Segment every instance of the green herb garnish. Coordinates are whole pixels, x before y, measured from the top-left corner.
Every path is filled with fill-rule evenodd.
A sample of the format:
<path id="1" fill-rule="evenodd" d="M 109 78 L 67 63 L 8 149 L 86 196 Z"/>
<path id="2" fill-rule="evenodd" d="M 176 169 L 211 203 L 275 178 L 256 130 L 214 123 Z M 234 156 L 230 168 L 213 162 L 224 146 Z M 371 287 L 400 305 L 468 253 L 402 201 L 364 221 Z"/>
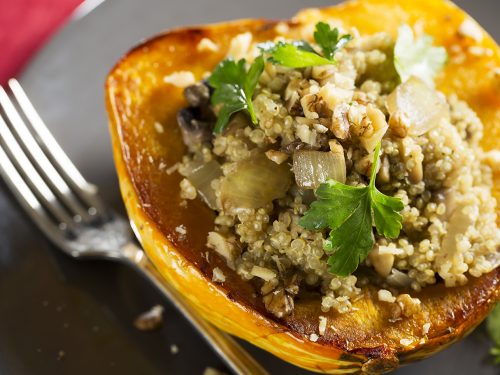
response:
<path id="1" fill-rule="evenodd" d="M 486 326 L 489 334 L 494 343 L 494 347 L 490 349 L 490 353 L 494 358 L 494 364 L 500 364 L 500 304 L 497 304 L 493 310 L 488 317 L 486 322 Z"/>
<path id="2" fill-rule="evenodd" d="M 315 40 L 323 52 L 323 57 L 318 53 L 306 42 L 302 41 L 289 43 L 279 42 L 273 46 L 267 45 L 264 51 L 270 54 L 270 60 L 274 63 L 293 68 L 301 68 L 319 65 L 327 65 L 335 63 L 334 56 L 336 51 L 344 47 L 346 43 L 353 38 L 349 35 L 345 35 L 339 38 L 339 32 L 337 28 L 331 29 L 329 25 L 322 22 L 316 23 L 316 29 L 314 33 Z"/>
<path id="3" fill-rule="evenodd" d="M 269 60 L 273 63 L 292 68 L 302 68 L 311 66 L 332 64 L 333 62 L 323 57 L 315 52 L 305 50 L 293 44 L 280 42 L 270 51 L 271 56 Z"/>
<path id="4" fill-rule="evenodd" d="M 352 39 L 352 35 L 346 34 L 339 38 L 339 30 L 336 28 L 332 29 L 328 24 L 323 22 L 316 23 L 316 30 L 314 33 L 314 38 L 317 44 L 322 48 L 323 54 L 328 60 L 333 61 L 334 57 L 336 51 L 342 48 Z"/>
<path id="5" fill-rule="evenodd" d="M 334 180 L 330 180 L 320 185 L 316 192 L 317 200 L 312 203 L 310 208 L 298 222 L 302 227 L 312 230 L 331 229 L 330 234 L 325 245 L 325 251 L 329 254 L 328 263 L 330 272 L 340 276 L 346 276 L 352 274 L 372 249 L 374 244 L 373 222 L 379 235 L 389 238 L 398 238 L 402 225 L 402 217 L 399 212 L 403 209 L 404 205 L 400 199 L 388 196 L 378 191 L 375 185 L 375 181 L 381 144 L 379 143 L 375 150 L 369 185 L 365 187 L 356 187 L 343 184 Z"/>
<path id="6" fill-rule="evenodd" d="M 399 27 L 397 39 L 394 48 L 394 62 L 396 70 L 402 82 L 406 81 L 411 76 L 415 76 L 421 79 L 431 87 L 434 87 L 434 77 L 443 67 L 447 60 L 447 53 L 445 47 L 435 47 L 432 45 L 433 39 L 431 36 L 425 34 L 415 40 L 413 32 L 410 26 L 405 24 Z"/>
<path id="7" fill-rule="evenodd" d="M 253 123 L 257 125 L 257 120 L 253 106 L 252 99 L 258 80 L 264 69 L 264 60 L 262 56 L 258 56 L 247 71 L 245 58 L 236 62 L 231 59 L 223 60 L 216 68 L 208 80 L 209 83 L 215 90 L 212 96 L 212 105 L 221 105 L 214 129 L 214 133 L 221 133 L 227 125 L 232 114 L 244 110 L 248 112 Z"/>

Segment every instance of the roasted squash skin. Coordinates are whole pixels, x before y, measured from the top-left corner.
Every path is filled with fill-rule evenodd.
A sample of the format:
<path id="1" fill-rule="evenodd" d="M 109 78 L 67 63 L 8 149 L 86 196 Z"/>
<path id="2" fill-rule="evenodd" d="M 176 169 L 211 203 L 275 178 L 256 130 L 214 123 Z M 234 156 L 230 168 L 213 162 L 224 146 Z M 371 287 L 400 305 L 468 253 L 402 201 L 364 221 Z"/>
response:
<path id="1" fill-rule="evenodd" d="M 416 295 L 422 302 L 422 311 L 411 318 L 389 324 L 390 309 L 388 304 L 377 300 L 375 288 L 365 287 L 364 297 L 353 304 L 358 310 L 348 314 L 321 313 L 319 295 L 301 295 L 292 315 L 280 320 L 267 313 L 251 285 L 226 266 L 225 262 L 205 246 L 207 232 L 212 229 L 214 214 L 201 200 L 188 201 L 187 207 L 180 206 L 179 185 L 180 177 L 177 173 L 167 174 L 164 170 L 180 160 L 185 151 L 175 118 L 177 110 L 185 105 L 181 89 L 165 83 L 162 77 L 176 71 L 189 70 L 199 79 L 223 58 L 232 37 L 240 33 L 250 31 L 256 40 L 268 40 L 277 35 L 276 21 L 254 20 L 241 20 L 234 22 L 169 31 L 143 43 L 129 52 L 109 73 L 106 83 L 106 99 L 114 156 L 122 194 L 128 213 L 139 231 L 142 243 L 148 255 L 162 275 L 185 296 L 204 317 L 217 326 L 250 342 L 297 366 L 322 373 L 379 373 L 389 371 L 401 364 L 427 357 L 461 338 L 481 322 L 500 297 L 500 268 L 480 278 L 471 277 L 466 287 L 446 288 L 442 285 L 429 286 Z M 329 8 L 302 11 L 294 19 L 285 22 L 289 29 L 288 35 L 299 38 L 301 25 L 305 22 L 331 18 L 341 20 L 345 26 L 356 26 L 362 34 L 376 33 L 382 29 L 395 35 L 399 24 L 420 22 L 425 32 L 434 36 L 436 44 L 445 46 L 450 52 L 453 45 L 460 45 L 466 55 L 462 64 L 449 63 L 437 80 L 438 88 L 446 93 L 455 92 L 477 112 L 485 126 L 483 144 L 484 149 L 496 148 L 500 139 L 500 78 L 493 68 L 500 66 L 500 49 L 486 33 L 479 45 L 490 50 L 491 54 L 476 56 L 466 53 L 472 41 L 459 35 L 458 28 L 467 15 L 451 3 L 441 0 L 357 0 Z M 310 334 L 317 333 L 319 315 L 326 316 L 335 330 L 330 329 L 316 343 L 309 340 Z M 220 46 L 219 52 L 199 52 L 196 47 L 203 37 L 209 38 Z M 212 282 L 212 270 L 216 267 L 222 268 L 227 281 L 219 285 Z M 500 200 L 500 177 L 498 172 L 495 177 L 495 197 Z M 174 228 L 182 224 L 187 229 L 187 236 L 180 236 Z M 428 322 L 432 325 L 427 335 L 422 334 L 422 325 Z M 162 134 L 155 130 L 154 122 L 160 122 L 165 130 Z M 402 346 L 401 339 L 413 340 L 411 345 Z"/>

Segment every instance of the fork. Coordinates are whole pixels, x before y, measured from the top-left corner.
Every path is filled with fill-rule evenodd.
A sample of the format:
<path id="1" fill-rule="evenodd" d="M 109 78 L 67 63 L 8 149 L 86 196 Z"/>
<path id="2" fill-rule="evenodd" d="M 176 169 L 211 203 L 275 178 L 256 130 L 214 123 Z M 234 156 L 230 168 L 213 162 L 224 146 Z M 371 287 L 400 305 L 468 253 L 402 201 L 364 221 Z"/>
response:
<path id="1" fill-rule="evenodd" d="M 269 373 L 238 344 L 234 338 L 218 329 L 200 317 L 183 296 L 164 279 L 134 240 L 129 221 L 106 208 L 99 197 L 96 186 L 86 181 L 56 141 L 40 117 L 17 80 L 11 79 L 8 83 L 11 95 L 0 85 L 0 174 L 21 206 L 38 227 L 58 248 L 75 259 L 106 259 L 122 262 L 133 267 L 153 283 L 192 325 L 234 373 L 240 375 L 264 375 Z"/>

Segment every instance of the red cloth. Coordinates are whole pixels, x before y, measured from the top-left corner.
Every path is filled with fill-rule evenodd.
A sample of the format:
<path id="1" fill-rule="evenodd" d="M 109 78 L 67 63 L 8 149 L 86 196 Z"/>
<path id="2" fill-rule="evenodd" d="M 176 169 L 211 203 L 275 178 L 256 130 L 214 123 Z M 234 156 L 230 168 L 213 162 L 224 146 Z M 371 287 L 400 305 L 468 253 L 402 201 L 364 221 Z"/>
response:
<path id="1" fill-rule="evenodd" d="M 33 54 L 68 18 L 76 7 L 83 1 L 81 0 L 0 0 L 0 84 L 4 84 L 8 78 L 15 76 L 22 68 L 28 60 Z"/>

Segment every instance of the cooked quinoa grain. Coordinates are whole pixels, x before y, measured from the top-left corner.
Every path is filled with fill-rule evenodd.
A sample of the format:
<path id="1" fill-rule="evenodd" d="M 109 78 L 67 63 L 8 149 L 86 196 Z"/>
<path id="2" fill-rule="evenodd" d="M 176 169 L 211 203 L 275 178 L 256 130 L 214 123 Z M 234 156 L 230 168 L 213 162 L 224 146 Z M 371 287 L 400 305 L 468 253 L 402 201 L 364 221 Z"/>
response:
<path id="1" fill-rule="evenodd" d="M 245 113 L 235 114 L 224 132 L 188 145 L 189 150 L 177 170 L 184 178 L 180 183 L 182 199 L 203 199 L 217 214 L 213 229 L 208 236 L 206 245 L 219 253 L 242 278 L 255 283 L 267 309 L 279 318 L 292 313 L 294 298 L 305 288 L 319 290 L 324 313 L 332 309 L 347 314 L 367 283 L 378 286 L 378 299 L 393 306 L 393 321 L 409 317 L 420 310 L 420 300 L 411 296 L 429 285 L 442 282 L 448 287 L 463 285 L 472 277 L 479 277 L 499 266 L 500 232 L 496 223 L 496 202 L 492 194 L 492 167 L 498 166 L 497 154 L 485 154 L 478 144 L 482 137 L 482 124 L 477 115 L 455 95 L 446 96 L 412 77 L 404 83 L 399 82 L 391 64 L 394 41 L 387 33 L 356 37 L 335 55 L 336 64 L 294 69 L 266 62 L 252 101 L 258 125 L 254 126 Z M 367 186 L 375 148 L 380 141 L 381 145 L 380 162 L 376 177 L 377 188 L 383 193 L 400 199 L 403 203 L 401 232 L 397 239 L 388 239 L 375 233 L 375 245 L 357 272 L 344 278 L 329 272 L 325 247 L 328 230 L 305 230 L 298 222 L 315 199 L 314 189 L 327 178 L 334 178 L 350 186 Z M 406 92 L 419 92 L 431 101 L 436 113 L 426 114 L 428 121 L 412 118 L 397 104 Z M 303 155 L 308 160 L 342 160 L 343 169 L 323 172 L 314 172 L 316 179 L 304 179 L 301 173 Z M 230 55 L 252 62 L 258 50 L 249 32 L 235 37 L 231 43 Z M 205 102 L 199 108 L 206 118 L 214 118 L 218 110 Z M 320 317 L 318 334 L 323 335 L 326 328 L 326 318 Z M 214 281 L 223 282 L 225 277 L 214 270 Z M 412 341 L 403 339 L 401 345 L 411 345 Z M 319 335 L 313 334 L 309 340 L 316 341 Z M 425 334 L 430 324 L 422 327 Z"/>

